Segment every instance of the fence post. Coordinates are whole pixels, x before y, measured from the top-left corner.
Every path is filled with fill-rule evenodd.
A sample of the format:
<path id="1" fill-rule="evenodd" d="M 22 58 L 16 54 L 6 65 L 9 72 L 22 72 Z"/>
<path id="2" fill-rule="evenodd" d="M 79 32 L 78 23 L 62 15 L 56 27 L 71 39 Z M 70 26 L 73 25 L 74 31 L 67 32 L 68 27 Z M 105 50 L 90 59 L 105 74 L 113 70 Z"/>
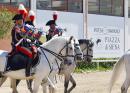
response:
<path id="1" fill-rule="evenodd" d="M 98 61 L 97 63 L 97 68 L 98 72 L 100 68 L 100 63 Z"/>

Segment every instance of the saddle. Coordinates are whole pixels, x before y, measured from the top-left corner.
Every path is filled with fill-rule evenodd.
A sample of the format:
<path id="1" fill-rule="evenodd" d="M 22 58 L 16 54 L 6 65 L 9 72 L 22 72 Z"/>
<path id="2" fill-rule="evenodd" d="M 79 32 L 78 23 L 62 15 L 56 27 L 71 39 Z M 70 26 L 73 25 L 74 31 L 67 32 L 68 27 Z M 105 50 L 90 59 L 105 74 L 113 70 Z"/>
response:
<path id="1" fill-rule="evenodd" d="M 7 64 L 5 70 L 6 71 L 14 71 L 18 70 L 25 69 L 29 58 L 28 56 L 21 52 L 17 52 L 13 55 L 8 57 L 7 60 Z M 32 64 L 32 68 L 34 68 L 39 64 L 40 56 L 40 52 L 37 52 L 37 54 L 35 58 L 33 59 Z"/>

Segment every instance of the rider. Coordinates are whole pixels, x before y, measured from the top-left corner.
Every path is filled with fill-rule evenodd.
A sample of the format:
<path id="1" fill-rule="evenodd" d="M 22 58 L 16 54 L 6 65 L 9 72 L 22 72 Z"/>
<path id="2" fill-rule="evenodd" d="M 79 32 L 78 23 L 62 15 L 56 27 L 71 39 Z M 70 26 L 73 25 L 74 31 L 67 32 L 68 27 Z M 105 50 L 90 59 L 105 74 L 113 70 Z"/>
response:
<path id="1" fill-rule="evenodd" d="M 19 41 L 24 37 L 22 33 L 23 31 L 24 33 L 23 29 L 24 31 L 24 20 L 25 22 L 24 16 L 20 13 L 21 14 L 16 14 L 13 19 L 14 21 L 15 19 L 15 27 L 14 25 L 13 29 L 11 33 L 12 37 L 12 51 L 18 50 L 18 51 L 22 52 L 29 57 L 29 59 L 27 63 L 26 70 L 26 76 L 30 76 L 30 70 L 32 61 L 34 57 L 34 55 L 33 55 L 35 51 L 34 52 L 34 47 L 35 46 L 31 45 L 30 46 L 33 51 L 32 51 L 27 48 L 26 49 L 26 45 L 29 45 L 27 44 L 21 44 L 17 46 L 16 46 Z M 11 54 L 14 52 L 9 53 Z"/>
<path id="2" fill-rule="evenodd" d="M 28 45 L 23 43 L 24 44 L 19 43 L 21 44 L 17 44 L 21 41 L 19 40 L 22 40 L 23 37 L 21 29 L 23 28 L 24 24 L 24 20 L 22 15 L 21 14 L 17 14 L 13 17 L 12 21 L 13 19 L 15 23 L 15 26 L 13 28 L 11 33 L 12 37 L 12 44 L 11 42 L 12 46 L 12 51 L 15 52 L 13 51 L 18 51 L 22 52 L 28 56 L 29 57 L 26 68 L 26 75 L 27 77 L 30 76 L 30 69 L 32 60 L 33 56 L 32 58 L 32 52 L 27 48 L 23 46 Z M 11 52 L 10 54 L 12 54 Z"/>
<path id="3" fill-rule="evenodd" d="M 29 14 L 26 22 L 25 22 L 25 26 L 27 24 L 35 28 L 34 21 L 35 21 L 35 14 L 34 11 L 31 10 L 29 11 Z M 37 45 L 41 45 L 43 43 L 39 40 L 40 39 L 42 32 L 41 33 L 39 32 L 37 33 L 37 37 L 36 34 L 33 35 L 33 37 L 35 38 L 35 42 Z M 33 49 L 32 49 L 34 54 L 33 55 L 36 56 L 37 53 L 37 47 L 35 46 L 32 47 Z M 35 33 L 35 32 L 34 32 Z"/>
<path id="4" fill-rule="evenodd" d="M 10 53 L 8 54 L 11 55 L 16 51 L 14 51 L 15 49 L 15 44 L 22 38 L 20 29 L 23 29 L 24 22 L 27 14 L 27 12 L 23 4 L 19 4 L 18 12 L 19 13 L 15 15 L 12 20 L 14 20 L 15 25 L 14 26 L 11 32 L 12 39 L 11 46 L 12 44 L 12 49 Z"/>
<path id="5" fill-rule="evenodd" d="M 53 36 L 57 34 L 59 36 L 63 34 L 55 27 L 57 26 L 56 23 L 57 17 L 57 13 L 55 11 L 53 14 L 53 20 L 49 20 L 46 24 L 46 26 L 47 26 L 51 27 L 49 28 L 49 32 L 46 36 L 47 41 L 51 39 Z"/>
<path id="6" fill-rule="evenodd" d="M 22 37 L 20 29 L 22 28 L 24 23 L 23 20 L 23 16 L 21 14 L 17 14 L 13 17 L 12 21 L 13 19 L 15 24 L 11 32 L 12 40 L 11 44 L 12 46 L 12 52 L 10 54 L 14 52 L 15 46 L 15 44 L 19 43 L 18 42 Z"/>

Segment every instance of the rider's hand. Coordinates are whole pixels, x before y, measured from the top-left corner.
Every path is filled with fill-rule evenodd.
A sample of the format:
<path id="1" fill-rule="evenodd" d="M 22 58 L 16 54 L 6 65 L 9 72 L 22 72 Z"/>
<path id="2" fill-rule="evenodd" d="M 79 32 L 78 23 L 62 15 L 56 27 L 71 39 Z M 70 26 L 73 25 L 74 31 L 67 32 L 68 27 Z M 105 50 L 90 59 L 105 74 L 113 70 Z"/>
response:
<path id="1" fill-rule="evenodd" d="M 31 42 L 31 40 L 29 39 L 25 39 L 28 41 L 26 42 Z"/>

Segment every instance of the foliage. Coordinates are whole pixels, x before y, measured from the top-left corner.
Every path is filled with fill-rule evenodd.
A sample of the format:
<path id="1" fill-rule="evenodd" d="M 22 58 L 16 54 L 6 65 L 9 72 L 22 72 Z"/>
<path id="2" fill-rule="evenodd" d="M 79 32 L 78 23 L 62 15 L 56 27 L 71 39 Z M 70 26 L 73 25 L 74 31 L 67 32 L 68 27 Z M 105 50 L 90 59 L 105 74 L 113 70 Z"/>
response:
<path id="1" fill-rule="evenodd" d="M 0 9 L 0 38 L 3 38 L 5 35 L 11 31 L 13 24 L 12 18 L 14 14 L 8 11 L 7 9 L 3 8 L 4 9 Z"/>
<path id="2" fill-rule="evenodd" d="M 103 71 L 112 70 L 113 67 L 116 62 L 103 62 L 99 63 L 101 62 L 97 63 L 95 62 L 87 63 L 83 62 L 79 62 L 78 64 L 77 62 L 77 69 L 76 67 L 75 72 L 81 73 L 84 72 L 97 71 Z M 118 58 L 99 58 L 97 59 L 93 59 L 96 60 L 115 60 L 116 59 L 117 61 Z M 99 64 L 99 68 L 98 66 Z"/>
<path id="3" fill-rule="evenodd" d="M 45 36 L 41 36 L 40 40 L 42 43 L 46 42 L 46 37 Z"/>

